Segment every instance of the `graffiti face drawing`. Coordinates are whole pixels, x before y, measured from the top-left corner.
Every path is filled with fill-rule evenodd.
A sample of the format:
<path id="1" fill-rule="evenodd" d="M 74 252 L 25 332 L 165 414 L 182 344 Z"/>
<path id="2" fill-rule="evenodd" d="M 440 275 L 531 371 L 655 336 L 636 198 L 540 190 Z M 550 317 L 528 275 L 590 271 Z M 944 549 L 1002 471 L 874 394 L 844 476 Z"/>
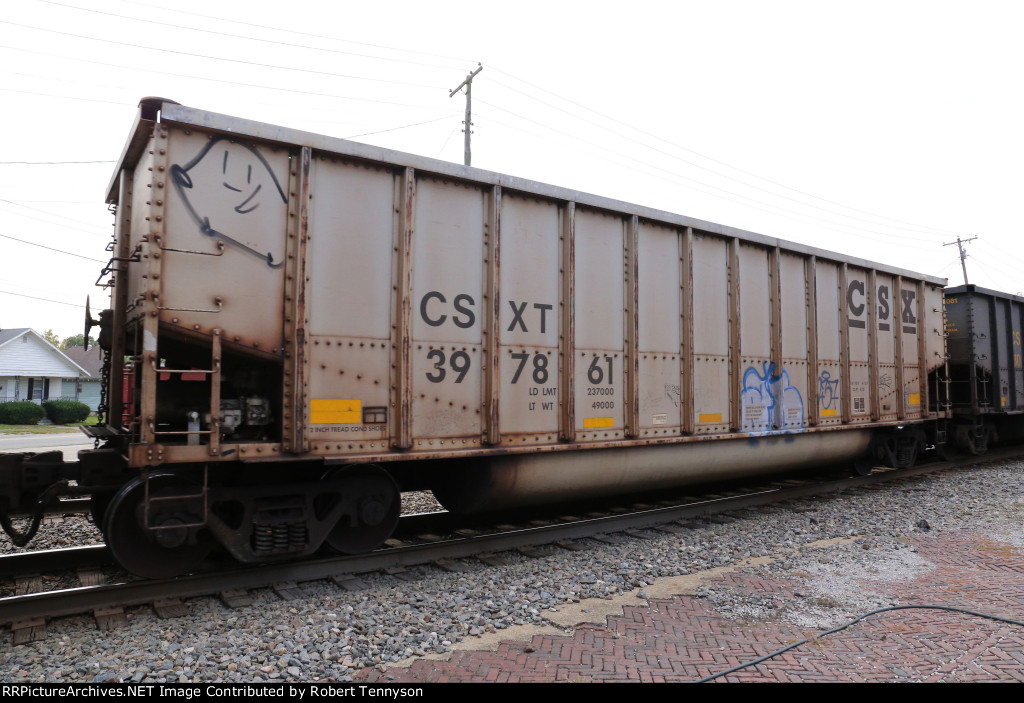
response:
<path id="1" fill-rule="evenodd" d="M 201 234 L 241 249 L 266 262 L 267 266 L 274 269 L 281 267 L 284 261 L 284 242 L 283 232 L 279 242 L 259 241 L 266 238 L 251 233 L 260 231 L 248 223 L 255 213 L 287 204 L 287 198 L 276 176 L 265 159 L 254 147 L 218 138 L 212 140 L 185 166 L 176 164 L 171 167 L 171 176 L 176 190 Z"/>

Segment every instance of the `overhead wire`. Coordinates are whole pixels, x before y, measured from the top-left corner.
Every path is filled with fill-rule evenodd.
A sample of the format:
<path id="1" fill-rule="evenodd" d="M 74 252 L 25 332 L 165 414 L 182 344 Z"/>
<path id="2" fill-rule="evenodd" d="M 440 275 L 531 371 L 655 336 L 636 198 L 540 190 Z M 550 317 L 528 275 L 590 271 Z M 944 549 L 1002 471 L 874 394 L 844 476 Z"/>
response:
<path id="1" fill-rule="evenodd" d="M 952 232 L 948 230 L 940 230 L 873 213 L 813 195 L 751 172 L 739 168 L 681 145 L 639 128 L 634 127 L 623 121 L 605 114 L 546 89 L 531 83 L 497 67 L 496 71 L 535 90 L 551 95 L 600 117 L 675 148 L 685 151 L 701 158 L 752 177 L 799 194 L 849 210 L 863 213 L 875 218 L 897 222 L 911 226 L 911 228 L 896 227 L 896 229 L 911 229 L 924 232 Z M 609 128 L 594 121 L 585 118 L 570 111 L 531 95 L 499 81 L 494 81 L 505 88 L 521 94 L 533 100 L 537 101 L 574 118 L 582 120 L 607 131 L 619 137 L 624 138 L 652 150 L 665 157 L 674 159 L 705 170 L 717 176 L 729 179 L 748 187 L 760 190 L 772 196 L 790 200 L 798 204 L 802 207 L 809 207 L 818 209 L 850 219 L 859 219 L 876 227 L 892 227 L 894 226 L 854 217 L 846 213 L 840 213 L 793 198 L 736 178 L 685 159 L 657 148 Z M 279 27 L 275 27 L 240 21 L 234 18 L 230 19 L 167 8 L 159 8 L 167 11 L 207 18 L 241 25 L 257 27 L 261 29 L 276 31 L 305 36 L 313 36 L 328 40 L 370 46 L 391 51 L 400 51 L 410 53 L 416 53 L 425 55 L 426 52 L 412 52 L 408 50 L 353 41 L 338 37 L 334 37 L 290 30 Z M 753 198 L 687 177 L 648 163 L 647 166 L 663 172 L 672 174 L 675 176 L 727 194 L 785 212 L 791 213 L 801 217 L 809 217 L 823 222 L 835 224 L 846 227 L 852 227 L 849 223 L 840 223 L 824 218 L 817 218 L 790 210 L 771 203 L 767 203 Z M 213 31 L 194 27 L 190 27 L 136 17 L 132 17 L 124 15 L 115 15 L 128 20 L 162 24 L 171 27 L 191 31 Z M 896 237 L 903 239 L 933 244 L 933 241 L 924 239 L 879 232 L 875 229 L 870 230 L 864 228 L 854 227 L 852 228 L 886 237 L 887 240 Z M 407 127 L 412 127 L 448 118 L 446 117 L 415 123 L 408 125 L 354 135 L 347 138 L 352 138 L 401 129 Z M 93 12 L 92 10 L 49 0 L 38 0 L 47 4 L 73 8 L 84 11 Z M 256 41 L 275 41 L 260 38 L 228 33 L 219 33 L 241 39 Z M 362 100 L 362 98 L 350 98 L 346 96 L 333 96 L 307 91 L 296 91 L 309 93 L 319 97 L 336 97 L 342 99 Z M 207 57 L 196 54 L 188 54 L 188 52 L 176 52 L 216 60 L 229 60 L 218 57 Z M 250 86 L 260 88 L 268 88 L 274 90 L 287 90 L 294 91 L 294 89 L 278 88 L 267 86 Z M 302 46 L 306 48 L 327 51 L 335 51 L 335 50 L 322 47 L 314 47 Z M 364 56 L 368 58 L 388 58 L 369 55 L 365 55 L 352 52 L 346 52 L 359 56 Z M 446 139 L 442 148 L 442 152 L 454 133 L 454 129 Z M 152 9 L 152 6 L 123 0 L 129 4 L 140 5 Z M 442 57 L 446 60 L 457 61 L 464 61 L 464 59 L 458 59 L 454 57 Z M 520 119 L 529 119 L 510 111 L 505 111 Z M 288 70 L 304 71 L 304 69 L 285 67 L 276 67 Z M 532 121 L 537 124 L 550 130 L 549 126 L 539 122 Z M 591 143 L 591 145 L 601 149 L 608 149 L 604 146 Z M 644 162 L 620 154 L 623 158 L 627 158 L 640 163 Z M 93 37 L 82 37 L 96 41 L 107 41 L 105 40 L 98 40 Z M 149 49 L 154 47 L 137 47 L 137 45 L 127 44 L 129 46 Z M 440 67 L 432 64 L 422 64 L 426 66 Z M 195 76 L 195 78 L 210 79 L 202 76 Z M 353 76 L 339 75 L 339 77 L 351 77 Z M 503 108 L 493 105 L 497 109 L 502 110 Z M 261 66 L 266 66 L 266 64 L 254 64 Z M 748 204 L 743 204 L 747 207 L 753 207 Z M 67 35 L 70 33 L 57 32 Z M 221 81 L 231 83 L 234 81 Z M 8 22 L 6 24 L 17 24 Z M 40 30 L 44 31 L 54 31 L 52 30 Z M 719 195 L 715 197 L 723 197 Z"/>
<path id="2" fill-rule="evenodd" d="M 780 197 L 791 201 L 797 203 L 803 207 L 810 207 L 847 218 L 866 222 L 876 227 L 885 225 L 869 220 L 844 213 L 840 213 L 830 209 L 804 202 L 792 197 L 777 193 L 768 189 L 728 175 L 707 167 L 665 152 L 641 141 L 628 136 L 617 133 L 609 128 L 594 121 L 582 117 L 534 96 L 528 94 L 513 87 L 498 81 L 498 83 L 507 89 L 514 91 L 573 117 L 584 121 L 594 126 L 611 132 L 622 138 L 640 145 L 646 148 L 655 150 L 659 154 L 673 158 L 693 166 L 707 171 L 713 174 L 736 182 L 748 187 L 760 190 L 774 197 Z M 747 172 L 720 161 L 713 159 L 691 149 L 686 148 L 645 131 L 637 129 L 621 121 L 603 114 L 574 101 L 558 96 L 563 100 L 595 114 L 603 118 L 617 123 L 635 130 L 642 134 L 649 136 L 672 146 L 687 151 L 696 155 L 740 172 L 809 197 L 813 197 L 817 199 L 837 205 L 844 208 L 859 211 L 855 208 L 851 208 L 842 204 L 827 200 L 789 187 L 772 180 L 764 178 L 753 173 Z M 101 14 L 115 14 L 115 16 L 137 21 L 161 24 L 172 27 L 190 31 L 209 32 L 223 35 L 228 33 L 217 32 L 200 28 L 189 27 L 135 17 L 127 17 L 113 13 L 108 13 L 56 2 L 52 0 L 38 0 L 39 2 L 66 7 L 72 7 L 83 11 L 92 12 L 98 12 Z M 552 94 L 551 92 L 530 83 L 504 70 L 498 69 L 499 72 L 523 83 L 537 90 Z M 274 41 L 257 38 L 232 34 L 228 36 L 256 41 Z M 747 198 L 748 197 L 707 184 L 710 187 L 725 192 L 730 193 L 737 197 Z M 924 228 L 914 224 L 912 231 L 930 231 L 934 228 Z M 886 218 L 883 216 L 878 216 L 873 213 L 866 213 L 877 219 L 889 219 L 895 221 L 902 222 L 891 218 Z M 931 243 L 931 240 L 925 240 L 918 238 L 904 237 L 904 238 Z M 354 136 L 366 136 L 370 134 L 383 132 L 388 130 L 382 130 L 379 132 L 372 132 Z M 779 207 L 774 205 L 754 200 L 770 207 Z M 835 221 L 827 219 L 823 221 L 836 223 Z M 321 47 L 301 47 L 304 48 L 311 48 L 318 49 Z M 911 229 L 903 227 L 895 227 L 898 229 Z M 267 29 L 273 29 L 262 25 L 258 25 Z M 887 236 L 899 236 L 891 234 Z M 867 231 L 876 231 L 874 230 L 864 230 Z M 516 115 L 522 119 L 522 116 Z M 687 178 L 687 180 L 696 180 Z"/>
<path id="3" fill-rule="evenodd" d="M 407 53 L 454 61 L 465 62 L 465 59 L 433 53 L 387 46 L 326 35 L 288 29 L 283 27 L 274 27 L 246 21 L 235 18 L 226 18 L 173 8 L 163 7 L 159 9 L 169 12 L 193 16 L 241 25 L 282 32 L 296 35 L 342 42 L 350 44 L 380 48 Z M 153 9 L 152 5 L 131 0 L 119 0 L 124 3 Z"/>
<path id="4" fill-rule="evenodd" d="M 841 212 L 802 201 L 798 199 L 768 189 L 728 175 L 716 170 L 665 152 L 641 141 L 610 129 L 594 121 L 580 117 L 544 101 L 534 98 L 543 104 L 566 113 L 586 123 L 612 133 L 621 138 L 656 152 L 660 155 L 673 159 L 723 178 L 777 197 L 794 202 L 804 207 L 809 207 L 846 218 L 868 223 L 878 227 L 882 226 L 892 228 L 925 233 L 930 231 L 939 232 L 930 228 L 923 228 L 918 226 L 911 228 L 885 224 Z M 890 235 L 908 239 L 915 239 L 919 241 L 932 241 L 901 235 Z M 504 85 L 509 89 L 529 97 L 529 95 L 510 86 Z M 649 134 L 640 130 L 643 134 Z M 881 217 L 872 215 L 877 218 Z M 795 191 L 801 193 L 803 191 Z"/>
<path id="5" fill-rule="evenodd" d="M 557 97 L 562 100 L 601 117 L 602 118 L 621 125 L 652 138 L 710 161 L 744 174 L 814 199 L 829 203 L 845 209 L 861 212 L 877 219 L 884 219 L 912 226 L 910 228 L 896 227 L 898 229 L 910 229 L 916 231 L 951 232 L 947 230 L 940 230 L 935 228 L 925 227 L 893 218 L 879 215 L 820 197 L 791 187 L 731 165 L 670 141 L 659 136 L 633 126 L 574 101 L 535 85 L 504 70 L 497 68 L 495 70 L 534 89 Z M 875 222 L 843 213 L 838 213 L 832 210 L 804 202 L 791 197 L 761 187 L 687 160 L 655 148 L 639 140 L 617 133 L 605 126 L 582 117 L 555 105 L 498 81 L 499 84 L 510 90 L 514 91 L 573 117 L 584 121 L 602 129 L 610 131 L 620 137 L 636 143 L 649 149 L 653 149 L 662 155 L 674 158 L 697 168 L 706 170 L 716 175 L 742 184 L 747 187 L 758 189 L 775 197 L 779 197 L 793 201 L 804 207 L 811 207 L 852 219 L 858 219 L 876 226 L 885 226 Z M 291 46 L 300 46 L 293 44 L 248 36 L 215 31 L 196 27 L 190 27 L 136 17 L 132 17 L 115 13 L 110 13 L 54 1 L 55 0 L 36 0 L 43 3 L 63 7 L 77 9 L 84 12 L 93 12 L 117 17 L 134 21 L 153 23 L 184 30 L 211 33 L 254 41 L 284 44 Z M 291 30 L 252 23 L 240 22 L 235 19 L 218 18 L 213 16 L 174 10 L 170 11 L 204 17 L 208 19 L 217 19 L 221 21 L 258 27 L 263 29 L 290 32 Z M 328 37 L 324 35 L 314 35 L 307 33 L 296 33 L 311 36 L 316 36 L 333 41 L 350 41 L 337 37 Z M 302 46 L 299 48 L 328 51 L 336 51 L 336 50 L 317 47 Z M 380 57 L 369 55 L 355 54 L 369 58 L 381 58 L 391 60 L 386 57 Z M 384 47 L 380 45 L 372 45 L 378 48 L 384 48 L 390 50 L 399 50 L 393 47 Z M 219 57 L 205 57 L 217 60 L 229 60 Z M 289 70 L 303 70 L 287 67 L 277 67 Z M 930 240 L 917 239 L 917 241 L 927 241 L 931 244 Z M 446 60 L 458 60 L 448 56 Z M 83 37 L 89 39 L 95 39 L 91 37 Z M 46 32 L 55 30 L 42 30 Z M 142 49 L 151 47 L 138 47 Z M 355 53 L 353 52 L 339 52 L 343 53 Z M 901 236 L 889 234 L 888 236 Z M 128 3 L 137 5 L 140 3 Z M 354 77 L 352 76 L 340 76 L 344 77 Z M 195 56 L 202 55 L 188 54 Z M 262 66 L 266 64 L 256 64 Z"/>
<path id="6" fill-rule="evenodd" d="M 408 59 L 385 57 L 327 48 L 261 38 L 218 31 L 201 27 L 178 25 L 160 21 L 130 16 L 48 0 L 35 0 L 38 2 L 70 9 L 151 24 L 177 29 L 239 39 L 313 51 L 318 51 L 378 60 L 418 65 L 428 67 L 448 69 L 453 67 L 425 63 Z M 276 29 L 280 31 L 289 31 L 279 28 L 261 27 L 267 29 Z M 240 24 L 234 20 L 223 20 Z"/>
<path id="7" fill-rule="evenodd" d="M 0 294 L 12 295 L 37 300 L 53 303 L 78 307 L 85 308 L 85 305 L 70 303 L 41 297 L 18 293 L 15 293 L 10 291 L 0 290 Z"/>
<path id="8" fill-rule="evenodd" d="M 589 107 L 529 82 L 490 64 L 489 65 L 493 70 L 525 84 L 535 89 L 556 97 L 589 112 L 656 140 L 699 157 L 752 177 L 811 198 L 880 219 L 888 220 L 911 226 L 915 230 L 921 230 L 947 234 L 964 234 L 959 232 L 926 226 L 874 213 L 818 196 L 732 165 L 671 141 L 618 119 L 604 114 Z M 579 119 L 585 119 L 563 109 L 535 98 L 531 98 Z M 527 97 L 531 96 L 510 86 L 506 87 Z M 620 135 L 648 148 L 654 148 L 636 140 Z M 721 173 L 710 171 L 723 177 L 738 180 Z M 711 170 L 696 164 L 690 164 L 706 170 Z M 588 120 L 583 120 L 599 126 Z M 681 159 L 687 163 L 692 163 Z"/>
<path id="9" fill-rule="evenodd" d="M 348 96 L 294 88 L 257 84 L 234 80 L 221 79 L 208 76 L 160 70 L 149 66 L 143 67 L 99 61 L 94 59 L 79 58 L 0 44 L 0 48 L 4 48 L 21 52 L 47 56 L 60 59 L 120 69 L 132 70 L 193 80 L 198 80 L 244 87 L 307 95 L 315 97 L 324 97 L 341 100 L 365 102 L 403 107 L 438 110 L 438 107 L 354 96 Z M 70 99 L 89 99 L 66 96 Z M 451 110 L 452 115 L 458 114 L 456 110 Z M 49 97 L 65 97 L 43 94 Z"/>
<path id="10" fill-rule="evenodd" d="M 13 240 L 21 243 L 49 250 L 55 252 L 100 263 L 106 263 L 106 261 L 96 259 L 79 254 L 47 246 L 33 242 L 21 239 L 0 233 L 0 237 Z"/>
<path id="11" fill-rule="evenodd" d="M 861 234 L 857 236 L 878 241 L 889 241 L 892 236 L 874 229 L 869 229 L 800 212 L 764 201 L 692 178 L 671 170 L 640 160 L 586 140 L 577 135 L 559 130 L 539 121 L 528 118 L 511 111 L 478 98 L 477 101 L 490 107 L 564 136 L 616 155 L 626 160 L 639 163 L 660 173 L 659 177 L 663 178 L 666 174 L 680 181 L 686 181 L 696 185 L 684 186 L 699 192 L 733 202 L 738 202 L 733 198 L 738 198 L 794 215 L 806 221 L 818 221 L 885 237 L 883 240 Z M 913 241 L 934 244 L 934 240 L 906 237 L 907 241 Z M 924 247 L 906 244 L 905 247 L 925 250 Z M 763 210 L 745 203 L 739 203 L 745 206 Z M 724 194 L 712 193 L 707 188 Z"/>
<path id="12" fill-rule="evenodd" d="M 443 120 L 449 119 L 448 115 L 442 117 L 415 123 L 406 125 L 352 135 L 347 136 L 342 138 L 349 139 L 354 139 L 360 137 L 368 136 L 390 132 L 433 123 Z"/>
<path id="13" fill-rule="evenodd" d="M 285 71 L 300 72 L 305 74 L 374 82 L 408 87 L 423 88 L 434 90 L 442 90 L 444 86 L 438 86 L 379 78 L 337 73 L 312 69 L 306 69 L 231 58 L 214 56 L 172 49 L 137 44 L 111 39 L 104 39 L 53 29 L 38 27 L 0 19 L 0 24 L 6 25 L 101 43 L 160 52 L 164 54 L 170 54 L 243 65 L 259 68 L 267 68 Z"/>
<path id="14" fill-rule="evenodd" d="M 11 204 L 22 208 L 42 213 L 50 217 L 67 221 L 87 226 L 94 226 L 90 223 L 54 214 L 42 209 L 20 204 L 15 201 L 3 198 L 0 198 L 0 202 Z M 75 231 L 79 231 L 90 234 L 105 235 L 105 233 L 99 232 L 88 232 L 84 230 L 75 229 Z M 23 217 L 39 220 L 40 219 L 23 214 L 14 212 L 13 214 Z M 58 223 L 49 223 L 57 226 L 66 227 L 66 225 L 62 225 Z M 98 201 L 97 206 L 102 205 Z"/>

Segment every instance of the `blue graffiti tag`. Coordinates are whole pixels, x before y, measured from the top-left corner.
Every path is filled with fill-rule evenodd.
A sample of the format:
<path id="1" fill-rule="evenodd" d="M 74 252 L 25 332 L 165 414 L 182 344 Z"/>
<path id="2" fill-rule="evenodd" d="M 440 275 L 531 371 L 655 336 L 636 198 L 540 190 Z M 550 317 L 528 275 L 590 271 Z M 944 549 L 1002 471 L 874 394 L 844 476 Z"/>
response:
<path id="1" fill-rule="evenodd" d="M 832 380 L 829 370 L 823 370 L 819 377 L 818 399 L 820 408 L 825 409 L 832 409 L 839 396 L 838 390 L 839 380 Z"/>
<path id="2" fill-rule="evenodd" d="M 775 362 L 761 362 L 761 370 L 750 366 L 743 375 L 743 385 L 741 393 L 744 423 L 752 423 L 757 427 L 778 430 L 784 428 L 790 431 L 804 427 L 804 406 L 800 390 L 791 384 L 788 371 L 784 368 L 777 372 Z"/>

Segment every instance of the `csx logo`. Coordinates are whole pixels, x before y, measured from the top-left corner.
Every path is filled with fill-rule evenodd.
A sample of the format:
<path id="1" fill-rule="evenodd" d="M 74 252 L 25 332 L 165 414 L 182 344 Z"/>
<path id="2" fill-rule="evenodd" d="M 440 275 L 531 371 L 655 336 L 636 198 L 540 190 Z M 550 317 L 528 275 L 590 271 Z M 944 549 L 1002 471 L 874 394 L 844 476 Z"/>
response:
<path id="1" fill-rule="evenodd" d="M 866 308 L 866 285 L 865 281 L 853 279 L 849 284 L 846 297 L 849 314 L 848 323 L 851 328 L 866 328 L 865 320 L 857 319 L 862 316 Z M 916 297 L 916 290 L 900 290 L 901 310 L 901 322 L 905 333 L 916 333 L 917 316 L 915 307 Z M 878 286 L 876 298 L 877 308 L 878 330 L 883 331 L 889 331 L 891 309 L 890 305 L 891 295 L 891 288 L 884 284 Z"/>
<path id="2" fill-rule="evenodd" d="M 475 299 L 467 293 L 461 293 L 453 297 L 450 303 L 447 297 L 439 291 L 428 291 L 420 300 L 419 308 L 420 316 L 426 324 L 435 327 L 440 327 L 450 320 L 456 326 L 465 329 L 472 327 L 476 322 Z M 553 321 L 553 316 L 547 314 L 553 311 L 554 305 L 534 302 L 507 300 L 511 319 L 505 332 L 520 331 L 526 333 L 531 331 L 547 332 L 548 325 Z"/>

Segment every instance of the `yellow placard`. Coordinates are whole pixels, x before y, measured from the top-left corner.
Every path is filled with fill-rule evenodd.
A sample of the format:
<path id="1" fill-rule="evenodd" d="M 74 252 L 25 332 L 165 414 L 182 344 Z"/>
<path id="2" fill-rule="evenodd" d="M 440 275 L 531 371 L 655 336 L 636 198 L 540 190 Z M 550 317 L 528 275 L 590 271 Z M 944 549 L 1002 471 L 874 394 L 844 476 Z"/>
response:
<path id="1" fill-rule="evenodd" d="M 699 413 L 698 416 L 698 423 L 722 423 L 722 413 Z"/>
<path id="2" fill-rule="evenodd" d="M 609 417 L 607 418 L 584 418 L 583 423 L 583 427 L 587 429 L 596 428 L 605 428 L 614 427 L 615 423 L 614 418 Z"/>
<path id="3" fill-rule="evenodd" d="M 909 393 L 907 397 L 907 404 L 913 406 L 920 406 L 920 393 Z"/>
<path id="4" fill-rule="evenodd" d="M 829 417 L 837 415 L 837 411 L 834 407 L 829 409 L 822 409 L 820 412 L 820 416 L 825 417 Z"/>
<path id="5" fill-rule="evenodd" d="M 312 399 L 310 407 L 310 424 L 341 424 L 362 423 L 361 399 Z"/>

